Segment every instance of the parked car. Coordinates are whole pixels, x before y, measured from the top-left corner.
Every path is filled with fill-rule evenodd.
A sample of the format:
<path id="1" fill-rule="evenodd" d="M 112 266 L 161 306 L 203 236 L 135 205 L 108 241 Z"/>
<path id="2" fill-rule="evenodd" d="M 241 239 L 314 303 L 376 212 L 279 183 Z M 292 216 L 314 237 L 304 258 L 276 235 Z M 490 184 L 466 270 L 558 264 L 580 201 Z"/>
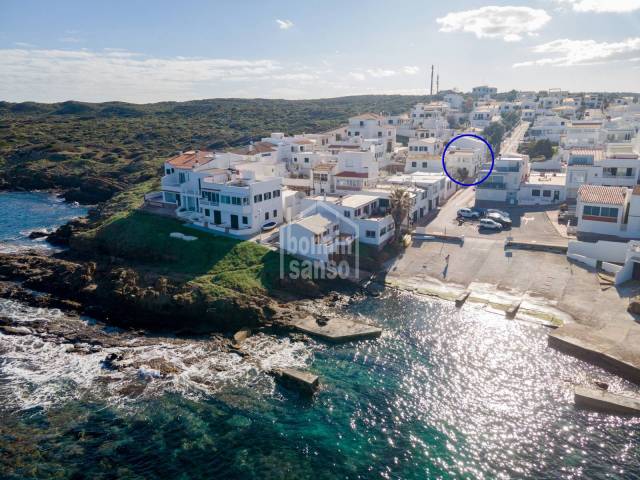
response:
<path id="1" fill-rule="evenodd" d="M 481 229 L 487 229 L 500 231 L 503 228 L 501 224 L 489 218 L 484 218 L 480 220 L 479 227 Z"/>
<path id="2" fill-rule="evenodd" d="M 506 228 L 510 228 L 512 224 L 512 222 L 510 218 L 499 214 L 495 212 L 490 212 L 492 213 L 488 213 L 486 218 L 490 219 L 498 223 L 503 227 Z"/>
<path id="3" fill-rule="evenodd" d="M 510 218 L 510 216 L 507 212 L 496 209 L 487 209 L 486 212 L 487 214 L 496 213 L 506 218 Z"/>
<path id="4" fill-rule="evenodd" d="M 480 213 L 469 208 L 462 208 L 457 211 L 457 213 L 458 217 L 474 219 L 476 219 L 480 218 Z"/>
<path id="5" fill-rule="evenodd" d="M 487 212 L 487 210 L 483 208 L 475 207 L 470 209 L 473 211 L 478 213 L 480 217 L 482 217 L 486 216 Z"/>

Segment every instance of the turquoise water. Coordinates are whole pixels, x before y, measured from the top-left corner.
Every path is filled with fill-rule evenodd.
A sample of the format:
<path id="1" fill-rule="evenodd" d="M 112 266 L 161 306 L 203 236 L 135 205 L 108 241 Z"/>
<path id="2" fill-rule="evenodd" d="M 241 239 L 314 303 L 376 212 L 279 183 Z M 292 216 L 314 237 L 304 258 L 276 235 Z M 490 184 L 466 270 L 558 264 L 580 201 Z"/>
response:
<path id="1" fill-rule="evenodd" d="M 0 192 L 0 251 L 13 251 L 24 248 L 48 248 L 46 243 L 41 239 L 34 241 L 28 238 L 29 233 L 34 230 L 45 230 L 50 231 L 72 219 L 86 214 L 88 208 L 75 204 L 69 204 L 52 194 L 41 192 Z"/>
<path id="2" fill-rule="evenodd" d="M 256 364 L 232 354 L 216 357 L 214 352 L 203 350 L 206 340 L 177 345 L 160 338 L 151 355 L 162 355 L 184 370 L 171 379 L 143 378 L 134 371 L 116 378 L 99 368 L 101 354 L 81 356 L 65 352 L 33 338 L 0 336 L 0 477 L 9 478 L 396 478 L 409 479 L 442 478 L 640 478 L 640 420 L 578 410 L 573 407 L 572 386 L 602 378 L 616 391 L 635 390 L 631 385 L 596 368 L 547 348 L 545 327 L 514 321 L 472 305 L 456 310 L 451 303 L 404 294 L 393 294 L 353 304 L 351 311 L 381 324 L 386 330 L 380 339 L 342 345 L 307 344 L 259 336 L 248 343 Z M 277 386 L 263 370 L 274 364 L 306 365 L 322 377 L 322 390 L 310 401 Z M 36 311 L 0 302 L 0 314 L 28 317 L 61 315 L 53 311 Z M 143 384 L 145 394 L 129 396 L 120 387 Z M 199 378 L 215 371 L 215 384 Z M 206 384 L 211 388 L 193 389 Z"/>

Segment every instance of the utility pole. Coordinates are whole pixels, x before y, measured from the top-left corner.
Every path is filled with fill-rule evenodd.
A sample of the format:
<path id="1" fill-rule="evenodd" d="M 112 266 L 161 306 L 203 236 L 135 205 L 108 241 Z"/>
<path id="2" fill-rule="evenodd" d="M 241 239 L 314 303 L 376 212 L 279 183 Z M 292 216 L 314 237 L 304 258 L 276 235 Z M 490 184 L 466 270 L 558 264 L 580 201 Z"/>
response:
<path id="1" fill-rule="evenodd" d="M 440 93 L 439 92 L 439 72 L 437 73 L 436 82 L 436 94 Z"/>
<path id="2" fill-rule="evenodd" d="M 433 89 L 434 71 L 434 67 L 435 66 L 431 65 L 431 69 L 430 86 L 430 96 L 434 95 L 433 94 Z"/>

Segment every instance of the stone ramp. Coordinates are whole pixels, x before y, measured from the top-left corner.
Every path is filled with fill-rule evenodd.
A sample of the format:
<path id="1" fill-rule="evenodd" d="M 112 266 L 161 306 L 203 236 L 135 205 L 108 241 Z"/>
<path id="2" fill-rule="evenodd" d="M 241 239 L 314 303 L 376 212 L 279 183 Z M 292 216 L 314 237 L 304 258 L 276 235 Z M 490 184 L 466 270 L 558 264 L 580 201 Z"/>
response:
<path id="1" fill-rule="evenodd" d="M 318 324 L 315 318 L 310 316 L 299 319 L 293 322 L 293 326 L 297 329 L 303 332 L 320 338 L 330 342 L 337 343 L 370 338 L 376 338 L 380 336 L 382 332 L 381 328 L 347 319 L 341 318 L 332 318 L 327 321 L 325 325 Z"/>
<path id="2" fill-rule="evenodd" d="M 605 412 L 636 415 L 640 415 L 640 400 L 631 397 L 610 393 L 605 390 L 582 387 L 576 387 L 574 394 L 574 402 L 576 406 Z"/>
<path id="3" fill-rule="evenodd" d="M 640 345 L 630 341 L 620 341 L 620 338 L 613 338 L 609 332 L 605 333 L 587 326 L 576 324 L 567 324 L 550 333 L 548 337 L 548 345 L 553 348 L 576 357 L 603 368 L 628 380 L 640 385 Z"/>

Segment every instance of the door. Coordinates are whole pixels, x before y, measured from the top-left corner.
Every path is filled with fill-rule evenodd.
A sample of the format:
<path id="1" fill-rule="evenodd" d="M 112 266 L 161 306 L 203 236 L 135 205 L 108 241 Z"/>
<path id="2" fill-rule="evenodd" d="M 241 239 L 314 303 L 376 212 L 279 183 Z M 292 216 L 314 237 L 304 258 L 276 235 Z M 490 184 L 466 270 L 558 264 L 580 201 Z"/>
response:
<path id="1" fill-rule="evenodd" d="M 636 262 L 634 262 L 633 267 L 632 279 L 635 280 L 640 280 L 640 263 Z"/>
<path id="2" fill-rule="evenodd" d="M 230 216 L 231 220 L 231 228 L 234 229 L 238 229 L 239 227 L 239 219 L 238 215 L 232 215 Z"/>
<path id="3" fill-rule="evenodd" d="M 222 223 L 221 218 L 221 212 L 218 210 L 214 210 L 214 224 L 218 225 Z"/>

